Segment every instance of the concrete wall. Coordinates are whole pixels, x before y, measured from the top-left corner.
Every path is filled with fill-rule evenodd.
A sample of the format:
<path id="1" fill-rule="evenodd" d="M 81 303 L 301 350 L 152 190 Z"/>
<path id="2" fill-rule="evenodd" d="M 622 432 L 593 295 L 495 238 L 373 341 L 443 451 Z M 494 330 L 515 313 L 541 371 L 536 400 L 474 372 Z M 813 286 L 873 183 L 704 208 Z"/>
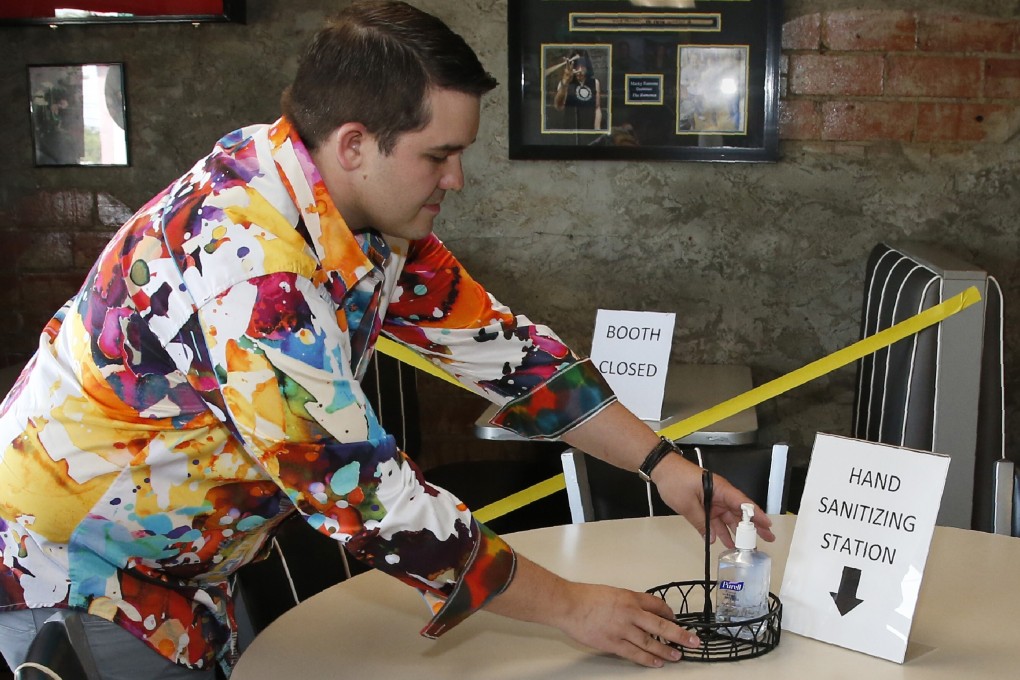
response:
<path id="1" fill-rule="evenodd" d="M 786 45 L 790 87 L 784 99 L 783 160 L 763 165 L 650 162 L 512 162 L 507 159 L 507 93 L 501 88 L 485 99 L 478 143 L 467 155 L 468 184 L 462 195 L 447 201 L 436 231 L 503 302 L 551 325 L 580 350 L 587 351 L 597 308 L 676 311 L 675 357 L 688 362 L 748 363 L 760 384 L 855 341 L 857 337 L 864 264 L 871 247 L 880 240 L 916 240 L 944 245 L 998 277 L 1006 293 L 1007 380 L 1010 440 L 1017 440 L 1016 349 L 1020 325 L 1010 303 L 1019 299 L 1017 217 L 1020 212 L 1020 155 L 1014 103 L 1008 103 L 992 134 L 968 132 L 936 139 L 911 136 L 846 139 L 817 127 L 804 133 L 804 107 L 821 116 L 832 92 L 817 87 L 818 59 L 797 62 L 796 56 L 826 57 L 825 32 L 821 43 Z M 9 264 L 0 274 L 0 303 L 6 311 L 0 331 L 7 360 L 28 353 L 45 318 L 78 286 L 92 258 L 118 223 L 205 153 L 221 133 L 244 124 L 275 119 L 279 94 L 293 72 L 299 47 L 337 3 L 308 0 L 248 0 L 248 25 L 182 25 L 1 28 L 0 122 L 7 141 L 0 171 L 0 243 Z M 32 162 L 25 66 L 32 63 L 125 62 L 132 165 L 128 168 L 34 168 Z M 1020 8 L 1020 1 L 792 0 L 786 3 L 787 27 L 823 26 L 827 11 L 861 19 L 860 11 L 947 13 L 947 26 L 959 12 L 985 33 L 1008 36 L 997 59 L 1010 88 Z M 815 431 L 848 432 L 854 370 L 848 367 L 759 407 L 764 440 L 783 438 L 807 448 Z M 472 44 L 493 74 L 506 81 L 506 0 L 420 0 L 419 5 L 441 16 Z M 464 426 L 483 406 L 460 396 L 445 400 L 435 420 Z M 922 94 L 909 99 L 915 104 L 936 101 Z"/>

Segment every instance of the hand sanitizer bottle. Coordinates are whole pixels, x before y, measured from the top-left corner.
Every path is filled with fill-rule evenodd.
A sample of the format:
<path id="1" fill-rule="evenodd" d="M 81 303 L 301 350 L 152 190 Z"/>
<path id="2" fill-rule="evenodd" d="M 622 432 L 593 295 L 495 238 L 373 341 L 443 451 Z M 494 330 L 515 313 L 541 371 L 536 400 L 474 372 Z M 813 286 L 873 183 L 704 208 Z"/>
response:
<path id="1" fill-rule="evenodd" d="M 768 614 L 771 571 L 771 559 L 767 554 L 756 549 L 757 537 L 756 529 L 751 521 L 754 511 L 753 503 L 741 504 L 742 520 L 738 525 L 735 538 L 735 548 L 722 553 L 719 558 L 716 592 L 716 607 L 715 618 L 717 622 L 741 622 Z M 752 639 L 757 635 L 757 629 L 764 623 L 760 622 L 751 626 L 735 626 L 717 629 L 724 635 Z"/>

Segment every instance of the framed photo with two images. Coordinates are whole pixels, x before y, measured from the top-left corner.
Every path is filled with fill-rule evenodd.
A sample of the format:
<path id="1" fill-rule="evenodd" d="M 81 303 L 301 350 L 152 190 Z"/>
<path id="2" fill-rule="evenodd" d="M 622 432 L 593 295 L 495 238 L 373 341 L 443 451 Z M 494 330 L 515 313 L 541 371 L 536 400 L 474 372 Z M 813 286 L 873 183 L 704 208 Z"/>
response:
<path id="1" fill-rule="evenodd" d="M 35 166 L 128 166 L 127 128 L 123 63 L 95 63 L 66 65 L 34 65 L 28 67 L 31 123 Z"/>
<path id="2" fill-rule="evenodd" d="M 779 65 L 782 23 L 781 0 L 510 0 L 508 7 L 510 114 L 509 146 L 511 159 L 584 159 L 712 161 L 775 161 L 778 157 Z"/>

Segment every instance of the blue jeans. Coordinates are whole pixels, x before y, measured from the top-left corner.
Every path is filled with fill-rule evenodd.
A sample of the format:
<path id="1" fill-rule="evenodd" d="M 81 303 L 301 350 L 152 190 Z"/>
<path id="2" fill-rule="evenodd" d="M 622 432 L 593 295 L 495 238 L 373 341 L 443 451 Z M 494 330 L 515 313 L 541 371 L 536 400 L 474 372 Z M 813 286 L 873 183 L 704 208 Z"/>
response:
<path id="1" fill-rule="evenodd" d="M 119 626 L 99 617 L 83 613 L 82 618 L 89 647 L 103 680 L 187 680 L 216 680 L 215 669 L 193 670 L 172 662 L 153 650 Z M 60 610 L 52 608 L 0 612 L 0 651 L 12 670 L 24 661 L 28 649 L 38 630 L 49 617 Z"/>

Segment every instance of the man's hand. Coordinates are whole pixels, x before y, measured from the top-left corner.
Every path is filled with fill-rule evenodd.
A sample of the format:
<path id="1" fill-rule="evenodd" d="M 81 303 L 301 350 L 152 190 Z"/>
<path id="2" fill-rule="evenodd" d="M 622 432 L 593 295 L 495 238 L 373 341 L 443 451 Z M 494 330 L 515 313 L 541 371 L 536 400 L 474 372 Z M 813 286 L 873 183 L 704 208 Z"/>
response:
<path id="1" fill-rule="evenodd" d="M 518 554 L 518 564 L 514 579 L 504 592 L 487 605 L 486 610 L 512 618 L 554 626 L 578 642 L 601 651 L 611 653 L 644 666 L 660 667 L 667 661 L 680 660 L 680 652 L 655 637 L 688 647 L 699 647 L 700 641 L 695 634 L 682 628 L 673 621 L 673 613 L 665 602 L 653 595 L 607 586 L 571 582 L 557 576 Z"/>
<path id="2" fill-rule="evenodd" d="M 681 657 L 680 652 L 656 638 L 695 648 L 701 643 L 695 634 L 682 628 L 673 621 L 673 613 L 663 600 L 653 595 L 605 586 L 569 583 L 566 596 L 573 605 L 557 626 L 575 640 L 591 647 L 611 653 L 643 666 L 661 667 L 665 661 L 678 661 Z"/>
<path id="3" fill-rule="evenodd" d="M 610 405 L 590 420 L 563 435 L 563 440 L 569 444 L 627 470 L 636 471 L 646 455 L 659 443 L 659 436 L 618 402 Z M 669 454 L 653 470 L 651 476 L 662 499 L 703 534 L 705 530 L 704 494 L 702 484 L 702 468 L 675 454 Z M 709 523 L 713 539 L 720 538 L 727 547 L 734 547 L 731 535 L 742 518 L 740 504 L 752 501 L 718 474 L 713 476 L 713 500 Z M 753 520 L 761 538 L 769 542 L 775 538 L 770 529 L 771 521 L 757 505 Z"/>
<path id="4" fill-rule="evenodd" d="M 703 535 L 705 531 L 704 493 L 701 468 L 678 455 L 670 454 L 653 471 L 651 476 L 660 495 L 666 503 L 684 517 Z M 718 536 L 728 548 L 734 547 L 732 536 L 742 518 L 741 504 L 751 501 L 722 476 L 713 475 L 713 485 L 712 504 L 709 515 L 711 535 L 710 540 L 714 542 Z M 775 537 L 771 530 L 771 519 L 756 505 L 752 520 L 760 537 L 767 541 L 773 541 Z"/>
<path id="5" fill-rule="evenodd" d="M 574 75 L 573 65 L 571 60 L 566 60 L 561 77 L 562 84 L 565 85 L 569 84 L 572 79 L 573 79 Z"/>

